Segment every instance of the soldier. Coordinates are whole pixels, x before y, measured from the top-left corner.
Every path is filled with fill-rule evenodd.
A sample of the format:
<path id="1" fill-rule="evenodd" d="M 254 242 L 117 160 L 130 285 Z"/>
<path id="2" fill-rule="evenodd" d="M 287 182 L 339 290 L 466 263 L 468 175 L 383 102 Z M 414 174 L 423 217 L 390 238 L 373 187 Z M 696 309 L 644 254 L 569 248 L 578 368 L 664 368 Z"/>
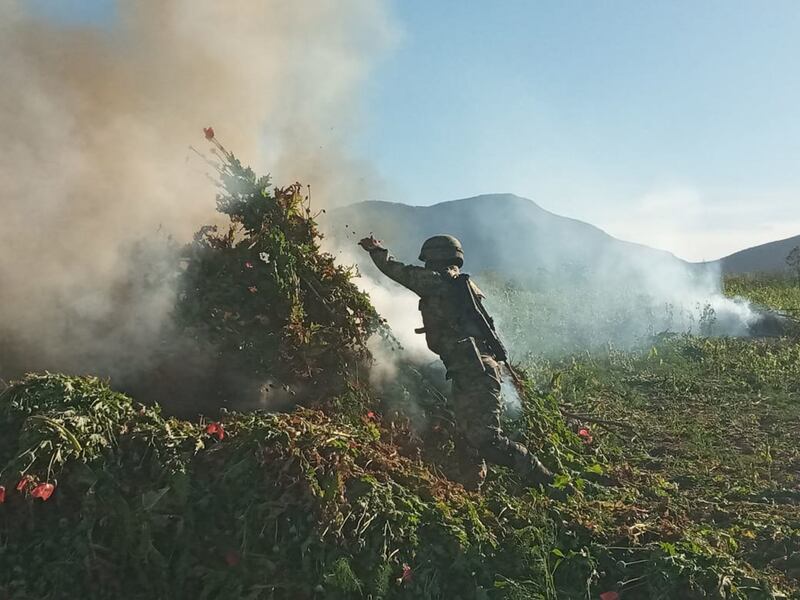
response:
<path id="1" fill-rule="evenodd" d="M 483 295 L 467 274 L 460 273 L 464 256 L 460 241 L 450 235 L 438 235 L 424 241 L 419 258 L 426 266 L 407 265 L 395 260 L 375 237 L 363 238 L 359 243 L 370 255 L 376 266 L 387 276 L 420 296 L 419 308 L 422 314 L 423 328 L 415 331 L 425 333 L 427 346 L 442 359 L 453 387 L 453 400 L 457 426 L 474 451 L 488 462 L 512 468 L 531 484 L 549 484 L 554 477 L 526 447 L 507 438 L 500 429 L 501 401 L 501 376 L 500 363 L 506 361 L 505 349 L 496 334 L 492 320 L 481 304 Z M 481 470 L 479 485 L 485 474 L 485 466 Z"/>

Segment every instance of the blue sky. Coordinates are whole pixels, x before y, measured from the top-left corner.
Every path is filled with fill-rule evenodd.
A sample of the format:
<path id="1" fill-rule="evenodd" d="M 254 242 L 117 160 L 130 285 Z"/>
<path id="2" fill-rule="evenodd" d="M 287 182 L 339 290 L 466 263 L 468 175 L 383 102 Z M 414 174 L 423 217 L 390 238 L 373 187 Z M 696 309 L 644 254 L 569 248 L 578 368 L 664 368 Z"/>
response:
<path id="1" fill-rule="evenodd" d="M 116 0 L 24 0 L 37 11 L 66 24 L 91 24 L 100 26 L 113 20 L 115 14 Z"/>
<path id="2" fill-rule="evenodd" d="M 588 220 L 616 235 L 665 248 L 690 259 L 713 258 L 745 246 L 800 233 L 800 2 L 579 1 L 426 2 L 397 0 L 393 6 L 402 35 L 396 51 L 377 69 L 368 86 L 369 125 L 361 141 L 363 151 L 393 186 L 390 199 L 422 204 L 488 192 L 510 191 L 530 198 L 554 212 Z"/>
<path id="3" fill-rule="evenodd" d="M 388 0 L 399 39 L 392 51 L 375 65 L 362 93 L 363 122 L 348 151 L 367 160 L 386 183 L 380 199 L 425 204 L 489 192 L 512 192 L 530 198 L 553 212 L 587 220 L 622 238 L 664 248 L 688 259 L 712 259 L 750 245 L 800 234 L 800 4 L 792 0 L 749 1 L 557 0 L 546 1 L 498 0 L 491 2 Z M 41 10 L 63 21 L 102 23 L 114 18 L 114 0 L 28 0 Z"/>

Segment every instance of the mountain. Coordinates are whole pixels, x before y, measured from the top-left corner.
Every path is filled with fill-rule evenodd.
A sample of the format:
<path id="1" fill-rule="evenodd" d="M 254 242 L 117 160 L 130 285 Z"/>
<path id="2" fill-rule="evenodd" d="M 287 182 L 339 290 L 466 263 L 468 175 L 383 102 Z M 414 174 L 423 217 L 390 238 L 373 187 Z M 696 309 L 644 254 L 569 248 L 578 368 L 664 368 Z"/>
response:
<path id="1" fill-rule="evenodd" d="M 691 266 L 668 252 L 616 239 L 593 225 L 549 212 L 528 199 L 511 194 L 488 194 L 426 206 L 415 206 L 379 201 L 362 202 L 331 211 L 323 223 L 328 237 L 334 238 L 337 247 L 342 247 L 372 233 L 386 245 L 399 260 L 416 263 L 421 244 L 426 238 L 439 233 L 453 234 L 460 239 L 465 249 L 465 270 L 475 273 L 490 271 L 523 280 L 536 280 L 546 276 L 552 276 L 584 279 L 596 276 L 625 278 L 656 265 L 691 270 Z M 369 271 L 372 266 L 359 255 L 359 265 Z"/>
<path id="2" fill-rule="evenodd" d="M 800 246 L 800 235 L 764 244 L 742 250 L 715 261 L 721 268 L 723 273 L 779 272 L 789 270 L 785 259 L 794 247 Z"/>

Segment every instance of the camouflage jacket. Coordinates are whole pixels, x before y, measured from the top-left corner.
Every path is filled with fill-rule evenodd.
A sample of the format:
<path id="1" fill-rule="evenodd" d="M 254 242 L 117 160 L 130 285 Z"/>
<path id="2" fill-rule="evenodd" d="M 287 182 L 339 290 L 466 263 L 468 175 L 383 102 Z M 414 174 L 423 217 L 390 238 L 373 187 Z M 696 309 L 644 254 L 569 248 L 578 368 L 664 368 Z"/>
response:
<path id="1" fill-rule="evenodd" d="M 417 294 L 420 298 L 419 309 L 422 315 L 423 325 L 427 345 L 432 351 L 441 356 L 449 369 L 448 363 L 457 360 L 457 342 L 469 337 L 475 338 L 480 350 L 482 334 L 473 324 L 465 321 L 453 292 L 454 287 L 453 283 L 460 273 L 459 268 L 455 266 L 439 271 L 413 265 L 408 265 L 396 260 L 388 254 L 388 250 L 380 248 L 370 252 L 370 256 L 378 269 L 390 278 Z M 479 288 L 470 280 L 470 284 L 477 298 L 482 299 L 483 295 Z"/>

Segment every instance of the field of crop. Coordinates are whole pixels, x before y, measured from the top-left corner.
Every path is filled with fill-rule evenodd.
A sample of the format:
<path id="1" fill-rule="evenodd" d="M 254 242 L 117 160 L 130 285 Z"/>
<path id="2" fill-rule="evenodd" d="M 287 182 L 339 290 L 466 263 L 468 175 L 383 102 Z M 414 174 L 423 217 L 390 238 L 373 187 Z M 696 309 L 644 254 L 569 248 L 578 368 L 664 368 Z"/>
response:
<path id="1" fill-rule="evenodd" d="M 676 332 L 705 336 L 739 335 L 748 329 L 744 323 L 736 323 L 737 315 L 748 312 L 744 298 L 747 294 L 737 291 L 726 298 L 710 284 L 690 286 L 686 293 L 678 292 L 671 294 L 643 289 L 631 282 L 626 285 L 602 285 L 555 281 L 552 287 L 533 288 L 484 273 L 477 276 L 487 297 L 487 305 L 497 321 L 515 360 L 524 361 L 534 357 L 555 357 L 601 351 L 610 347 L 621 349 L 646 348 L 651 342 L 653 337 L 663 333 Z M 789 306 L 796 301 L 796 288 L 778 279 L 774 287 L 768 286 L 772 293 L 782 290 Z M 756 291 L 752 285 L 746 291 Z"/>
<path id="2" fill-rule="evenodd" d="M 1 456 L 4 462 L 0 591 L 8 598 L 62 598 L 62 586 L 85 597 L 327 598 L 595 598 L 652 599 L 703 598 L 800 598 L 799 448 L 800 346 L 796 340 L 708 339 L 666 334 L 642 351 L 598 351 L 555 362 L 531 361 L 522 418 L 507 425 L 583 491 L 562 502 L 519 487 L 511 473 L 495 468 L 481 492 L 468 492 L 445 475 L 458 460 L 445 423 L 429 411 L 429 430 L 410 432 L 405 419 L 382 404 L 369 412 L 366 397 L 341 397 L 334 412 L 302 411 L 282 416 L 231 415 L 211 424 L 168 420 L 117 395 L 96 379 L 36 376 L 8 389 L 3 396 Z M 9 475 L 26 473 L 15 490 Z"/>
<path id="3" fill-rule="evenodd" d="M 205 392 L 213 398 L 243 392 L 239 382 L 275 378 L 305 406 L 281 412 L 220 412 L 211 418 L 173 419 L 120 393 L 98 377 L 32 374 L 0 391 L 0 599 L 123 598 L 296 599 L 555 600 L 800 599 L 800 344 L 794 328 L 786 327 L 782 338 L 715 337 L 716 316 L 708 306 L 654 306 L 630 290 L 613 301 L 564 289 L 547 296 L 502 284 L 487 286 L 521 371 L 521 414 L 505 426 L 558 474 L 553 489 L 527 488 L 508 470 L 493 467 L 480 490 L 461 485 L 475 461 L 454 429 L 449 404 L 426 369 L 399 359 L 390 385 L 372 383 L 368 336 L 378 334 L 395 351 L 395 342 L 367 298 L 351 281 L 353 273 L 320 251 L 314 219 L 299 185 L 273 189 L 215 141 L 222 162 L 218 167 L 224 190 L 217 207 L 232 220 L 227 234 L 204 226 L 185 252 L 174 334 L 213 341 L 217 369 L 238 375 Z M 726 291 L 790 315 L 800 309 L 800 290 L 790 281 L 739 278 L 727 281 Z M 693 325 L 687 334 L 668 333 L 675 320 Z"/>
<path id="4" fill-rule="evenodd" d="M 616 559 L 628 572 L 615 587 L 627 597 L 674 598 L 694 596 L 683 589 L 670 587 L 670 582 L 693 576 L 708 596 L 757 598 L 800 594 L 800 448 L 800 343 L 791 337 L 771 340 L 708 338 L 672 335 L 656 340 L 646 351 L 610 351 L 585 354 L 555 363 L 532 363 L 532 372 L 571 414 L 595 415 L 603 421 L 594 424 L 587 418 L 573 420 L 592 429 L 592 449 L 613 485 L 597 498 L 585 501 L 573 516 L 612 542 Z M 726 290 L 787 314 L 800 309 L 800 287 L 792 281 L 736 278 L 727 281 Z M 654 561 L 651 550 L 661 548 L 667 555 Z M 730 574 L 737 569 L 745 578 L 734 584 Z M 770 582 L 768 593 L 763 578 Z M 748 584 L 746 572 L 754 579 Z M 662 580 L 664 588 L 653 585 Z"/>
<path id="5" fill-rule="evenodd" d="M 796 316 L 800 316 L 800 282 L 796 277 L 764 275 L 742 275 L 727 277 L 724 282 L 725 293 L 731 296 L 742 296 L 757 304 L 782 312 Z"/>

